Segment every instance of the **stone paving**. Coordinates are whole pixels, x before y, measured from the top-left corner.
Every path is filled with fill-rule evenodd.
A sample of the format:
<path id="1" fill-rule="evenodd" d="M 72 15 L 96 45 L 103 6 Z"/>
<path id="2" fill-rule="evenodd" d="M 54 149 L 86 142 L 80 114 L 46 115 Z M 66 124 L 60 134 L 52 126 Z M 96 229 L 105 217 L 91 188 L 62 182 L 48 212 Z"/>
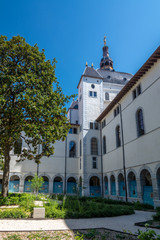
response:
<path id="1" fill-rule="evenodd" d="M 28 220 L 10 220 L 8 219 L 0 220 L 0 231 L 8 231 L 6 232 L 13 231 L 28 231 L 49 230 L 67 230 L 72 229 L 70 230 L 79 229 L 102 228 L 103 228 L 120 231 L 127 230 L 125 231 L 130 231 L 135 234 L 138 230 L 138 228 L 143 229 L 145 228 L 138 227 L 133 224 L 136 222 L 140 222 L 152 219 L 153 212 L 139 211 L 135 211 L 135 214 L 131 215 L 114 217 L 97 218 L 79 219 L 61 219 L 53 220 L 55 219 L 37 220 L 32 219 Z M 156 229 L 155 228 L 156 233 L 160 234 L 160 230 Z"/>

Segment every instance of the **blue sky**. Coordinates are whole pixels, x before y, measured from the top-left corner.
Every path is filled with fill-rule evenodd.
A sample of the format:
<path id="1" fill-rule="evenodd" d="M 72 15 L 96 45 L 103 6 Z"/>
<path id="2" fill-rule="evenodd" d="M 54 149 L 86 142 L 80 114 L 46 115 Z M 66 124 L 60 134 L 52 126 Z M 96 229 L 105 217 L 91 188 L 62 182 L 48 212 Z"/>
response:
<path id="1" fill-rule="evenodd" d="M 23 0 L 0 0 L 1 11 L 0 18 L 0 35 L 5 35 L 9 38 L 16 35 L 20 35 L 24 37 L 29 44 L 33 45 L 37 43 L 40 49 L 45 49 L 46 58 L 51 60 L 55 57 L 58 62 L 56 66 L 56 76 L 65 94 L 69 95 L 77 92 L 77 85 L 84 70 L 86 61 L 88 62 L 89 66 L 93 63 L 95 68 L 98 68 L 102 54 L 103 41 L 104 33 L 107 37 L 107 43 L 110 55 L 114 62 L 114 69 L 117 71 L 128 72 L 134 74 L 154 51 L 160 45 L 160 0 L 85 0 Z"/>

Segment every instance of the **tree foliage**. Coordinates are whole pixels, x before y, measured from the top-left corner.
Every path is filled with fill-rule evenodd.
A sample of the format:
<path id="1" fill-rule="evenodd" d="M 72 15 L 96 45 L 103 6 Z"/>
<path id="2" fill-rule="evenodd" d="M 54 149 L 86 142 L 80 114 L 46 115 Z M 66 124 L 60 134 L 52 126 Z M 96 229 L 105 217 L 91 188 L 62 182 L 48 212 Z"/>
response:
<path id="1" fill-rule="evenodd" d="M 54 153 L 53 143 L 54 144 L 56 140 L 64 140 L 69 129 L 69 124 L 66 117 L 66 110 L 65 105 L 71 97 L 65 96 L 55 76 L 55 59 L 51 62 L 45 58 L 44 50 L 40 51 L 39 50 L 37 45 L 31 46 L 27 43 L 24 38 L 17 36 L 9 40 L 4 36 L 0 36 L 0 147 L 5 160 L 4 165 L 3 180 L 2 193 L 7 191 L 3 191 L 8 187 L 8 180 L 10 157 L 10 152 L 18 140 L 20 139 L 27 144 L 27 148 L 23 149 L 19 157 L 19 160 L 35 160 L 36 164 L 40 162 L 40 158 L 44 155 L 49 156 Z M 45 146 L 45 153 L 38 153 L 38 146 L 44 144 Z"/>
<path id="2" fill-rule="evenodd" d="M 42 186 L 44 182 L 43 177 L 38 177 L 36 173 L 34 177 L 34 178 L 30 180 L 31 182 L 31 188 L 36 195 L 38 195 L 38 192 Z"/>

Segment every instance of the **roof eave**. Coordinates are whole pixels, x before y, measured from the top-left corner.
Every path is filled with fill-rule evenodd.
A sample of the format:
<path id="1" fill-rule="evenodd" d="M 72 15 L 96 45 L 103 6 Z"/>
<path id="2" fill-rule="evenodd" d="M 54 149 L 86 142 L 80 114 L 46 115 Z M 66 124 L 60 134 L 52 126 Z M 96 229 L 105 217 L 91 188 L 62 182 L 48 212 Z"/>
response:
<path id="1" fill-rule="evenodd" d="M 151 67 L 159 58 L 160 60 L 160 46 L 159 46 L 150 57 L 142 66 L 137 72 L 128 82 L 122 89 L 109 105 L 106 108 L 99 116 L 96 120 L 98 122 L 102 120 L 113 108 L 123 97 L 136 83 Z"/>

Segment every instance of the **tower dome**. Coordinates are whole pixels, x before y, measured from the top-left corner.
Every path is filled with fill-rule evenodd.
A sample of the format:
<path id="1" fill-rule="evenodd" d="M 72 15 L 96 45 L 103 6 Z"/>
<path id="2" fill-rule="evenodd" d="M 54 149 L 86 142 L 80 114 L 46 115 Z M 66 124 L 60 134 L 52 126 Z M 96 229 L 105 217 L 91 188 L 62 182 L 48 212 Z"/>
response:
<path id="1" fill-rule="evenodd" d="M 104 36 L 104 40 L 103 53 L 103 58 L 101 59 L 100 66 L 101 69 L 112 70 L 113 70 L 113 62 L 111 58 L 109 57 L 108 46 L 106 46 L 106 36 Z"/>

